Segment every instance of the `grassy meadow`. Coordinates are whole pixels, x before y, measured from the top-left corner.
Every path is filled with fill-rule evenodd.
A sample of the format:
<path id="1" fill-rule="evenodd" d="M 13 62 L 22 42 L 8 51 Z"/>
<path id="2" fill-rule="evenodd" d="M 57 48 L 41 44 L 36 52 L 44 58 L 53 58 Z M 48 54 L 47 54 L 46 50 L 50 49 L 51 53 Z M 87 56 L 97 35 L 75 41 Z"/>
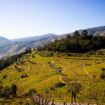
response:
<path id="1" fill-rule="evenodd" d="M 0 103 L 4 103 L 7 101 L 7 103 L 12 103 L 9 105 L 17 105 L 22 103 L 26 104 L 27 101 L 31 102 L 31 99 L 28 97 L 23 97 L 30 92 L 29 91 L 29 90 L 34 89 L 38 92 L 37 93 L 49 98 L 49 99 L 53 99 L 57 102 L 70 102 L 71 96 L 69 89 L 72 82 L 76 82 L 81 84 L 82 86 L 81 90 L 77 97 L 77 101 L 80 102 L 99 103 L 104 103 L 105 101 L 105 80 L 100 78 L 100 74 L 102 73 L 102 68 L 105 68 L 105 56 L 103 53 L 102 55 L 98 53 L 94 54 L 71 54 L 68 56 L 67 54 L 63 54 L 55 53 L 51 56 L 45 56 L 47 55 L 45 54 L 49 52 L 39 52 L 33 51 L 30 53 L 25 55 L 12 65 L 4 69 L 0 72 L 0 84 L 5 87 L 6 86 L 11 86 L 11 84 L 16 84 L 17 86 L 17 94 L 18 98 L 11 99 L 11 98 L 7 100 L 2 98 L 0 99 Z M 61 71 L 60 71 L 56 68 L 60 68 Z M 61 85 L 64 84 L 66 85 Z M 19 98 L 22 97 L 24 98 Z"/>

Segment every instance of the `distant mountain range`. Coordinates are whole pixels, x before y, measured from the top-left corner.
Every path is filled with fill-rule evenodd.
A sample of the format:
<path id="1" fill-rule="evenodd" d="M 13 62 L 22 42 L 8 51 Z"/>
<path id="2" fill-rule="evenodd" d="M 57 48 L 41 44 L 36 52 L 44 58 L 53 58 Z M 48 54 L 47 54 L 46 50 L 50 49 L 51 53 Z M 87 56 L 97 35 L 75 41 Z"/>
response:
<path id="1" fill-rule="evenodd" d="M 67 36 L 67 34 L 58 35 L 52 34 L 46 34 L 46 35 L 31 37 L 21 38 L 19 39 L 9 40 L 3 37 L 0 37 L 0 57 L 4 56 L 5 55 L 9 56 L 22 52 L 27 48 L 29 47 L 34 48 L 38 48 L 36 47 L 42 46 L 50 42 L 56 40 L 54 39 L 59 39 Z M 105 26 L 100 26 L 102 27 L 97 27 L 85 29 L 88 31 L 89 35 L 98 36 L 105 36 Z M 83 30 L 77 30 L 81 32 Z M 74 33 L 70 33 L 71 35 Z"/>
<path id="2" fill-rule="evenodd" d="M 86 29 L 90 35 L 97 36 L 105 36 L 105 26 L 100 26 L 102 27 L 98 27 L 90 28 Z"/>
<path id="3" fill-rule="evenodd" d="M 9 40 L 3 37 L 0 37 L 0 57 L 5 55 L 9 56 L 22 52 L 27 48 L 31 47 L 32 48 L 36 48 L 40 46 L 44 46 L 43 45 L 48 43 L 56 39 L 57 36 L 53 34 L 46 34 L 46 35 L 31 37 L 29 37 L 17 39 Z"/>
<path id="4" fill-rule="evenodd" d="M 84 29 L 88 31 L 88 35 L 99 36 L 105 36 L 105 26 L 99 26 L 101 27 L 96 27 Z M 83 29 L 79 29 L 81 30 L 76 30 L 79 31 L 81 34 L 82 30 L 85 30 Z M 68 34 L 62 34 L 64 35 L 60 35 L 63 37 L 64 37 Z M 72 36 L 74 32 L 69 33 L 67 33 L 72 35 L 70 36 Z"/>

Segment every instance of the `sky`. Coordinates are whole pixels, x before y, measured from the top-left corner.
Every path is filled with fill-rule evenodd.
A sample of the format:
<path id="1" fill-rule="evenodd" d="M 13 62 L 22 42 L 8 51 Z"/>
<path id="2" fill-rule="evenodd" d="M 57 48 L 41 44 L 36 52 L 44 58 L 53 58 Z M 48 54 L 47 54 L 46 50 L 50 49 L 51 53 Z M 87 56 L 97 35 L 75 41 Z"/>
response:
<path id="1" fill-rule="evenodd" d="M 0 36 L 2 36 L 11 39 L 24 37 L 41 35 L 49 33 L 60 34 L 69 33 L 67 32 L 72 32 L 78 29 L 83 29 L 92 27 L 103 26 L 105 25 L 105 0 L 0 0 Z"/>

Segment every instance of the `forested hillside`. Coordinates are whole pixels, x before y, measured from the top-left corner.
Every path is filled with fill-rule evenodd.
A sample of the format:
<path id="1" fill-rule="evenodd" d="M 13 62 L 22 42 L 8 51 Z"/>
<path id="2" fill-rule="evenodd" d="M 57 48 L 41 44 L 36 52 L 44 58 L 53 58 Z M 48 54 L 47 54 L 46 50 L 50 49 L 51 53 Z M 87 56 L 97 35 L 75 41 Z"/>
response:
<path id="1" fill-rule="evenodd" d="M 93 50 L 98 50 L 104 48 L 105 48 L 105 37 L 103 36 L 98 36 L 88 35 L 88 31 L 87 30 L 83 30 L 80 34 L 79 31 L 75 31 L 72 37 L 69 33 L 66 38 L 63 38 L 59 40 L 55 40 L 55 42 L 51 42 L 50 44 L 46 45 L 43 47 L 39 47 L 39 50 L 47 50 L 52 51 L 67 52 L 80 53 L 87 52 Z"/>

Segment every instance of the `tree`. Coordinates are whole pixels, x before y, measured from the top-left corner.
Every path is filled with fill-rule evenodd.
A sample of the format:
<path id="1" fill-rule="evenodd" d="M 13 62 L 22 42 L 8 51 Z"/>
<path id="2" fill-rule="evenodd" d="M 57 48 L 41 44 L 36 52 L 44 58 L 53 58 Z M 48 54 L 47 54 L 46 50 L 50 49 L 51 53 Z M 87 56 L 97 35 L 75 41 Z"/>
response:
<path id="1" fill-rule="evenodd" d="M 67 39 L 70 39 L 71 37 L 69 33 L 67 36 Z"/>
<path id="2" fill-rule="evenodd" d="M 98 50 L 102 48 L 105 48 L 105 38 L 103 37 L 99 37 L 98 35 L 98 37 L 90 35 L 89 36 L 87 30 L 83 30 L 81 34 L 80 35 L 78 31 L 76 31 L 74 32 L 74 36 L 72 37 L 71 38 L 68 34 L 66 38 L 63 38 L 58 40 L 54 42 L 52 42 L 46 45 L 41 48 L 39 48 L 40 51 L 47 50 L 51 51 L 55 51 L 56 53 L 56 51 L 61 52 L 69 52 L 78 53 L 87 52 L 93 50 Z"/>
<path id="3" fill-rule="evenodd" d="M 81 84 L 76 82 L 73 82 L 70 86 L 71 98 L 71 102 L 74 102 L 72 101 L 76 102 L 77 94 L 80 92 L 81 88 Z"/>
<path id="4" fill-rule="evenodd" d="M 32 96 L 32 95 L 37 93 L 38 92 L 34 89 L 30 89 L 29 91 L 29 95 Z"/>
<path id="5" fill-rule="evenodd" d="M 9 98 L 11 91 L 10 93 L 10 89 L 7 85 L 6 87 L 3 87 L 1 91 L 1 96 L 5 98 Z"/>
<path id="6" fill-rule="evenodd" d="M 81 34 L 82 37 L 87 37 L 88 35 L 88 31 L 87 30 L 83 30 Z"/>
<path id="7" fill-rule="evenodd" d="M 15 97 L 16 97 L 17 89 L 17 88 L 16 84 L 12 84 L 11 89 L 11 94 Z"/>
<path id="8" fill-rule="evenodd" d="M 76 37 L 80 36 L 79 31 L 75 31 L 73 36 Z"/>
<path id="9" fill-rule="evenodd" d="M 100 69 L 102 70 L 101 75 L 100 73 L 100 78 L 103 79 L 105 79 L 105 68 Z"/>

